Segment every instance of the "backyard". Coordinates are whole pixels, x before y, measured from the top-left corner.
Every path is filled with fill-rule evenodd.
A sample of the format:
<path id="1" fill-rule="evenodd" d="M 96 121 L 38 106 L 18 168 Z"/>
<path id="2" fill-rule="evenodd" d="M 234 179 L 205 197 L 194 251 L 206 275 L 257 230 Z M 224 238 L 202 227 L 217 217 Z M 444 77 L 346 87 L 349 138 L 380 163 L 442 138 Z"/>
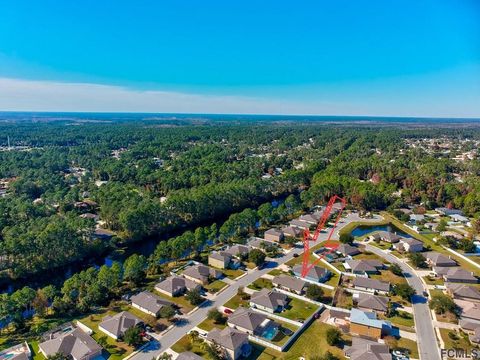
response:
<path id="1" fill-rule="evenodd" d="M 318 310 L 318 306 L 301 300 L 296 298 L 291 298 L 289 305 L 287 310 L 282 311 L 281 316 L 296 321 L 301 320 L 303 321 L 309 318 L 314 312 Z"/>

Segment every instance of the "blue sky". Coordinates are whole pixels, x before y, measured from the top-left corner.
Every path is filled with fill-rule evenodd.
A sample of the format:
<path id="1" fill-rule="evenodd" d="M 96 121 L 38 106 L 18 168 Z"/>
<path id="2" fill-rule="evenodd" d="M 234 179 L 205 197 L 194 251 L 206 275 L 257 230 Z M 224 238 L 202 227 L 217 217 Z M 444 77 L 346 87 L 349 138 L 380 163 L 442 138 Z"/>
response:
<path id="1" fill-rule="evenodd" d="M 480 116 L 480 2 L 476 0 L 401 0 L 264 1 L 143 1 L 56 1 L 17 0 L 0 2 L 0 110 L 122 111 L 275 113 L 424 116 Z"/>

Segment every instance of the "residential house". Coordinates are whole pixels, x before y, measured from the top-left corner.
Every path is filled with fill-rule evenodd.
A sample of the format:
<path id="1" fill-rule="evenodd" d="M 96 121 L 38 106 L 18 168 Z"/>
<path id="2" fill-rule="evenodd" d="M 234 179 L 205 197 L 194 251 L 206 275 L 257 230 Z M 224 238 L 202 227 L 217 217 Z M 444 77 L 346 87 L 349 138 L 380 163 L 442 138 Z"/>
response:
<path id="1" fill-rule="evenodd" d="M 98 326 L 99 330 L 116 340 L 122 339 L 124 334 L 129 328 L 139 326 L 143 326 L 143 321 L 139 318 L 131 313 L 126 311 L 124 311 L 112 316 L 105 316 L 102 321 Z"/>
<path id="2" fill-rule="evenodd" d="M 132 296 L 131 299 L 132 307 L 136 308 L 145 313 L 155 317 L 158 317 L 161 309 L 166 306 L 172 306 L 173 304 L 172 302 L 165 300 L 154 294 L 147 291 L 144 291 Z"/>
<path id="3" fill-rule="evenodd" d="M 401 237 L 398 235 L 394 233 L 387 231 L 380 231 L 373 235 L 379 236 L 377 237 L 384 242 L 393 243 L 391 244 L 399 242 Z"/>
<path id="4" fill-rule="evenodd" d="M 235 360 L 241 357 L 247 357 L 251 354 L 252 348 L 248 341 L 248 335 L 238 330 L 236 330 L 230 327 L 227 327 L 222 330 L 215 328 L 208 333 L 206 337 L 206 341 L 210 343 L 214 343 L 222 348 L 225 352 L 225 357 L 230 360 Z"/>
<path id="5" fill-rule="evenodd" d="M 239 307 L 235 312 L 228 317 L 228 326 L 241 331 L 248 334 L 262 337 L 266 330 L 278 331 L 279 325 L 262 314 L 254 311 L 250 309 Z"/>
<path id="6" fill-rule="evenodd" d="M 91 238 L 102 240 L 109 240 L 116 234 L 111 231 L 107 230 L 108 229 L 97 228 L 93 233 L 91 236 L 93 237 Z"/>
<path id="7" fill-rule="evenodd" d="M 303 232 L 302 230 L 297 227 L 291 226 L 286 226 L 281 229 L 284 234 L 285 237 L 291 237 L 296 238 L 302 236 Z"/>
<path id="8" fill-rule="evenodd" d="M 457 222 L 461 223 L 466 224 L 470 222 L 470 219 L 462 215 L 458 214 L 453 214 L 448 216 L 455 222 Z"/>
<path id="9" fill-rule="evenodd" d="M 29 360 L 33 357 L 32 356 L 31 350 L 27 342 L 23 342 L 23 343 L 18 344 L 4 350 L 0 351 L 0 359 L 9 360 Z"/>
<path id="10" fill-rule="evenodd" d="M 339 245 L 336 250 L 337 253 L 342 255 L 345 257 L 349 256 L 351 257 L 357 255 L 361 253 L 359 249 L 355 246 L 353 246 L 349 244 L 343 244 L 343 243 Z"/>
<path id="11" fill-rule="evenodd" d="M 463 300 L 467 301 L 480 302 L 480 290 L 476 287 L 453 283 L 446 283 L 445 285 L 448 293 L 455 299 Z"/>
<path id="12" fill-rule="evenodd" d="M 72 328 L 68 331 L 62 331 L 51 333 L 49 339 L 39 344 L 39 352 L 47 358 L 56 354 L 59 353 L 74 360 L 88 360 L 96 358 L 102 354 L 102 347 L 96 343 L 92 337 L 79 328 Z"/>
<path id="13" fill-rule="evenodd" d="M 346 348 L 345 352 L 345 356 L 351 360 L 392 360 L 392 356 L 387 345 L 376 342 L 368 339 L 357 337 L 352 337 L 352 346 Z"/>
<path id="14" fill-rule="evenodd" d="M 421 214 L 411 214 L 410 217 L 410 221 L 414 223 L 419 223 L 425 220 L 425 216 Z"/>
<path id="15" fill-rule="evenodd" d="M 249 247 L 245 245 L 237 244 L 235 245 L 234 245 L 225 250 L 226 253 L 230 254 L 230 255 L 239 259 L 246 258 L 244 257 L 248 256 L 249 251 Z"/>
<path id="16" fill-rule="evenodd" d="M 461 311 L 461 319 L 466 320 L 480 321 L 480 303 L 462 300 L 457 300 L 455 299 L 454 301 L 457 306 Z"/>
<path id="17" fill-rule="evenodd" d="M 314 265 L 314 266 L 310 268 L 310 269 L 304 278 L 307 281 L 321 283 L 325 282 L 329 280 L 332 274 L 330 271 L 324 268 Z M 302 265 L 296 265 L 292 269 L 296 277 L 301 277 L 302 273 Z"/>
<path id="18" fill-rule="evenodd" d="M 353 302 L 356 304 L 357 308 L 363 311 L 372 311 L 378 314 L 386 314 L 388 310 L 389 298 L 382 296 L 378 296 L 371 294 L 359 293 L 353 295 Z"/>
<path id="19" fill-rule="evenodd" d="M 208 259 L 208 265 L 215 267 L 215 268 L 226 269 L 228 268 L 232 259 L 232 255 L 224 251 L 214 251 L 209 254 Z"/>
<path id="20" fill-rule="evenodd" d="M 346 270 L 351 272 L 351 273 L 363 276 L 367 276 L 371 274 L 377 274 L 380 269 L 384 268 L 384 264 L 378 260 L 372 259 L 367 260 L 348 260 L 343 264 Z"/>
<path id="21" fill-rule="evenodd" d="M 187 267 L 181 274 L 187 279 L 199 283 L 197 284 L 206 285 L 209 283 L 210 278 L 219 279 L 224 274 L 220 271 L 201 264 L 191 266 Z"/>
<path id="22" fill-rule="evenodd" d="M 308 286 L 307 282 L 301 279 L 292 277 L 287 275 L 281 275 L 275 276 L 272 280 L 272 284 L 277 287 L 281 289 L 295 293 L 299 295 L 303 294 Z"/>
<path id="23" fill-rule="evenodd" d="M 466 283 L 477 283 L 478 279 L 474 276 L 472 272 L 467 271 L 459 267 L 434 267 L 433 272 L 438 276 L 442 276 L 445 282 Z"/>
<path id="24" fill-rule="evenodd" d="M 194 290 L 200 290 L 202 286 L 198 284 L 198 283 L 185 278 L 174 275 L 169 277 L 163 281 L 155 285 L 155 290 L 159 292 L 167 295 L 172 297 L 179 296 L 183 294 L 187 291 Z"/>
<path id="25" fill-rule="evenodd" d="M 252 294 L 249 303 L 252 308 L 256 308 L 270 313 L 281 312 L 288 305 L 289 299 L 286 295 L 280 292 L 273 290 L 265 289 L 264 289 Z"/>
<path id="26" fill-rule="evenodd" d="M 355 335 L 379 339 L 386 335 L 390 332 L 391 326 L 390 322 L 383 320 L 378 320 L 375 312 L 368 312 L 359 310 L 354 308 L 355 309 L 351 309 L 350 320 L 350 332 Z"/>
<path id="27" fill-rule="evenodd" d="M 277 243 L 260 238 L 256 237 L 252 237 L 248 242 L 248 244 L 247 244 L 250 248 L 263 250 L 265 246 L 266 245 L 270 246 L 273 245 L 277 245 Z"/>
<path id="28" fill-rule="evenodd" d="M 270 241 L 277 242 L 282 242 L 284 239 L 284 235 L 282 231 L 278 229 L 274 228 L 272 228 L 264 232 L 264 239 Z"/>
<path id="29" fill-rule="evenodd" d="M 296 227 L 302 230 L 306 230 L 310 228 L 310 224 L 307 223 L 303 221 L 298 219 L 293 219 L 295 220 L 291 220 L 289 224 L 290 224 L 290 226 Z"/>
<path id="30" fill-rule="evenodd" d="M 317 225 L 319 218 L 311 214 L 307 214 L 299 217 L 299 220 L 302 221 L 303 221 L 311 225 Z"/>
<path id="31" fill-rule="evenodd" d="M 390 290 L 390 283 L 380 281 L 380 280 L 362 277 L 356 277 L 353 282 L 353 285 L 356 290 L 364 291 L 386 295 Z"/>
<path id="32" fill-rule="evenodd" d="M 440 253 L 431 251 L 424 254 L 427 264 L 433 267 L 446 267 L 457 266 L 457 264 L 449 255 L 448 257 Z"/>
<path id="33" fill-rule="evenodd" d="M 444 207 L 438 207 L 440 208 L 435 208 L 435 211 L 441 215 L 446 216 L 455 215 L 455 214 L 459 215 L 463 215 L 463 213 L 461 210 L 455 209 L 451 209 Z"/>
<path id="34" fill-rule="evenodd" d="M 420 252 L 423 250 L 423 242 L 420 241 L 412 238 L 401 238 L 398 243 L 394 244 L 393 247 L 398 251 L 403 252 L 407 252 L 411 253 Z"/>

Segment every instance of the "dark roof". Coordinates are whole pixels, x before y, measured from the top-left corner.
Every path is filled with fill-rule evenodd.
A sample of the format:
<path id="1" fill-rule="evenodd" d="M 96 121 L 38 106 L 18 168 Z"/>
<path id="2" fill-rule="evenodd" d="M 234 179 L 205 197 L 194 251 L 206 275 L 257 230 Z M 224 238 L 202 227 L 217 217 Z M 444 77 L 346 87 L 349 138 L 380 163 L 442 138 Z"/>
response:
<path id="1" fill-rule="evenodd" d="M 99 326 L 106 330 L 110 333 L 115 335 L 118 337 L 122 337 L 126 330 L 139 324 L 144 322 L 141 319 L 127 311 L 122 312 L 117 314 L 113 316 L 105 316 Z"/>
<path id="2" fill-rule="evenodd" d="M 313 266 L 308 272 L 306 277 L 312 278 L 316 280 L 320 280 L 329 274 L 330 274 L 330 271 L 324 268 L 317 266 Z M 293 271 L 297 276 L 302 273 L 302 265 L 297 265 L 293 267 Z"/>
<path id="3" fill-rule="evenodd" d="M 352 346 L 345 351 L 345 355 L 352 360 L 391 360 L 392 356 L 387 345 L 363 338 L 353 337 L 352 340 Z"/>
<path id="4" fill-rule="evenodd" d="M 131 302 L 155 314 L 159 312 L 162 307 L 170 305 L 173 305 L 173 303 L 169 301 L 165 300 L 154 294 L 147 291 L 142 292 L 137 294 L 131 297 Z"/>
<path id="5" fill-rule="evenodd" d="M 358 297 L 357 304 L 358 307 L 360 307 L 378 311 L 387 311 L 389 299 L 386 297 L 369 294 L 360 293 Z"/>
<path id="6" fill-rule="evenodd" d="M 80 359 L 98 353 L 102 348 L 96 343 L 94 339 L 80 329 L 76 328 L 71 331 L 63 333 L 59 333 L 56 337 L 39 344 L 39 346 L 47 356 L 53 355 L 57 353 L 63 354 L 67 356 L 71 356 L 76 359 Z"/>
<path id="7" fill-rule="evenodd" d="M 259 313 L 252 310 L 241 307 L 239 307 L 235 312 L 228 317 L 228 323 L 234 326 L 237 326 L 254 332 L 264 321 L 269 319 L 264 315 Z"/>
<path id="8" fill-rule="evenodd" d="M 353 285 L 356 286 L 366 288 L 370 288 L 375 290 L 384 291 L 388 292 L 390 289 L 390 283 L 386 282 L 379 281 L 379 280 L 362 277 L 356 277 L 353 282 Z"/>
<path id="9" fill-rule="evenodd" d="M 284 294 L 277 291 L 267 289 L 263 289 L 251 295 L 250 302 L 265 307 L 275 310 L 279 306 L 283 307 L 287 305 L 288 301 L 288 297 Z"/>
<path id="10" fill-rule="evenodd" d="M 272 280 L 273 285 L 278 285 L 292 290 L 300 292 L 301 291 L 308 285 L 306 281 L 286 275 L 278 275 L 280 276 L 275 276 Z"/>
<path id="11" fill-rule="evenodd" d="M 480 291 L 478 288 L 461 284 L 449 283 L 445 283 L 446 287 L 455 295 L 461 297 L 477 300 L 480 300 Z"/>
<path id="12" fill-rule="evenodd" d="M 212 341 L 221 346 L 227 349 L 232 350 L 236 350 L 240 348 L 245 342 L 248 342 L 248 335 L 237 330 L 227 327 L 222 330 L 215 328 L 210 331 L 207 335 L 207 340 Z"/>
<path id="13" fill-rule="evenodd" d="M 336 250 L 338 252 L 344 255 L 345 256 L 349 255 L 352 256 L 359 254 L 360 254 L 360 252 L 358 248 L 349 244 L 340 244 Z"/>

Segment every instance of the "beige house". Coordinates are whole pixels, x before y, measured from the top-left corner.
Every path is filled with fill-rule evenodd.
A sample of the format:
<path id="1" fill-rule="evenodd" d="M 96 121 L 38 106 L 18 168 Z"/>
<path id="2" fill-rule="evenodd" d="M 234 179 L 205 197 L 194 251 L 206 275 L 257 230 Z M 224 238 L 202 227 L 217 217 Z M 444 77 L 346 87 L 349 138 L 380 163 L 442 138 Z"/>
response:
<path id="1" fill-rule="evenodd" d="M 215 328 L 213 329 L 207 334 L 206 339 L 207 342 L 216 344 L 221 347 L 224 351 L 225 358 L 229 360 L 234 360 L 238 359 L 242 357 L 247 357 L 251 354 L 252 348 L 248 340 L 248 335 L 238 330 L 236 330 L 230 327 L 227 327 L 222 330 Z"/>
<path id="2" fill-rule="evenodd" d="M 73 328 L 68 331 L 60 331 L 51 334 L 49 339 L 39 344 L 39 352 L 47 358 L 58 353 L 62 354 L 75 360 L 90 360 L 102 355 L 102 349 L 91 336 L 86 333 L 79 328 Z"/>
<path id="3" fill-rule="evenodd" d="M 215 251 L 211 253 L 210 254 L 208 258 L 208 265 L 212 266 L 217 268 L 224 269 L 228 268 L 232 258 L 230 254 L 226 252 L 222 251 Z"/>
<path id="4" fill-rule="evenodd" d="M 265 231 L 264 235 L 264 239 L 269 241 L 280 242 L 284 240 L 284 235 L 282 231 L 278 229 L 274 228 L 273 228 L 266 231 Z"/>

